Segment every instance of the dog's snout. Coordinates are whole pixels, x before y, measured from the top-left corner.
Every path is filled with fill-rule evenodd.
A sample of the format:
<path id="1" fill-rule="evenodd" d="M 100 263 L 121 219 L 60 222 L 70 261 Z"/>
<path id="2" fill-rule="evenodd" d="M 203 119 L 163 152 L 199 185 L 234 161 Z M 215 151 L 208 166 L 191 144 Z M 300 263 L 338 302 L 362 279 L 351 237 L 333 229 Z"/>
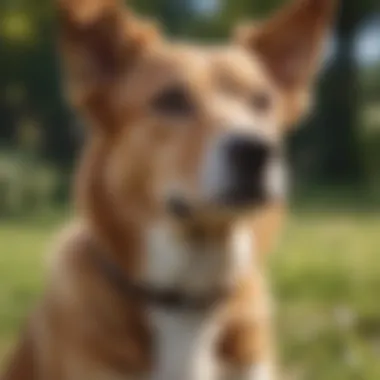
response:
<path id="1" fill-rule="evenodd" d="M 226 148 L 229 161 L 234 167 L 235 169 L 247 172 L 254 172 L 260 170 L 265 164 L 269 158 L 271 153 L 271 148 L 269 143 L 256 137 L 237 135 L 239 136 L 231 136 L 228 140 Z"/>

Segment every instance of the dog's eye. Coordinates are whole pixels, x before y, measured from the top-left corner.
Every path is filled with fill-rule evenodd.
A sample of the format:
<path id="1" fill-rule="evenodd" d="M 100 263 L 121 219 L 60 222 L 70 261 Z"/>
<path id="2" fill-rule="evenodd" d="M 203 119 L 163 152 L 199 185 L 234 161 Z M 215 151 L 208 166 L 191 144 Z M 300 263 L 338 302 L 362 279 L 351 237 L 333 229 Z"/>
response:
<path id="1" fill-rule="evenodd" d="M 258 111 L 263 112 L 269 111 L 272 105 L 272 100 L 271 95 L 265 92 L 256 92 L 251 98 L 251 104 L 254 109 Z"/>
<path id="2" fill-rule="evenodd" d="M 174 86 L 157 95 L 153 100 L 153 107 L 160 112 L 172 115 L 179 116 L 188 115 L 194 112 L 194 108 L 190 96 L 185 89 L 180 86 Z"/>

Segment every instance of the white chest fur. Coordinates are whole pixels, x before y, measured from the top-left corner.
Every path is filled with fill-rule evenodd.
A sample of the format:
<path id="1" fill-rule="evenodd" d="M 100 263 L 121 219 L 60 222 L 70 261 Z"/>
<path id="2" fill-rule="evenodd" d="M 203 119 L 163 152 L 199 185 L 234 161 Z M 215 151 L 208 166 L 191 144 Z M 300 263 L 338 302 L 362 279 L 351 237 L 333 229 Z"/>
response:
<path id="1" fill-rule="evenodd" d="M 197 313 L 191 314 L 182 311 L 176 312 L 168 312 L 161 310 L 154 310 L 151 314 L 151 319 L 156 331 L 156 351 L 154 368 L 151 379 L 154 380 L 212 380 L 217 378 L 217 365 L 216 356 L 214 351 L 221 324 L 210 315 L 206 315 L 206 313 Z"/>

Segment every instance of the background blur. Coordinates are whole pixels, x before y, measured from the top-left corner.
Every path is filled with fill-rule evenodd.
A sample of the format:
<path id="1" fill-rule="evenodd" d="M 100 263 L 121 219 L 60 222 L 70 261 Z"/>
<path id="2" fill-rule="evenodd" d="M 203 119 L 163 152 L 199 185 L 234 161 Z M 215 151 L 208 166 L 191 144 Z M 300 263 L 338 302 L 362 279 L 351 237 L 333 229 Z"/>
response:
<path id="1" fill-rule="evenodd" d="M 274 286 L 279 303 L 278 315 L 281 357 L 286 373 L 285 379 L 330 380 L 351 379 L 380 380 L 380 236 L 380 40 L 380 0 L 344 0 L 334 33 L 327 45 L 325 67 L 321 74 L 316 111 L 289 139 L 289 153 L 293 170 L 293 211 L 283 243 L 273 259 Z M 44 247 L 54 233 L 69 215 L 68 199 L 72 169 L 83 135 L 80 127 L 63 102 L 60 91 L 58 67 L 55 46 L 55 24 L 52 0 L 1 0 L 0 5 L 0 366 L 13 342 L 18 329 L 42 287 Z M 234 22 L 250 17 L 259 18 L 282 4 L 286 0 L 131 0 L 141 12 L 162 18 L 170 34 L 212 40 L 227 37 Z"/>

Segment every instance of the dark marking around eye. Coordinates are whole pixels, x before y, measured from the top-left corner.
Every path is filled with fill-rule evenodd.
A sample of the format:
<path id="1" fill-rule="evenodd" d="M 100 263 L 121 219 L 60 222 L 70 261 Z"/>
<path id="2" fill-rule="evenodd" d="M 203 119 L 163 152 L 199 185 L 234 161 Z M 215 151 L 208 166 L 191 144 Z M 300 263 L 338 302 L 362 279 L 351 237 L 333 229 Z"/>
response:
<path id="1" fill-rule="evenodd" d="M 194 106 L 190 97 L 190 96 L 185 88 L 181 86 L 174 86 L 165 90 L 157 95 L 153 100 L 153 107 L 160 112 L 170 115 L 179 116 L 188 116 L 194 112 Z"/>
<path id="2" fill-rule="evenodd" d="M 254 109 L 258 111 L 264 112 L 269 111 L 272 105 L 272 100 L 271 95 L 265 92 L 256 92 L 251 98 L 251 104 Z"/>

